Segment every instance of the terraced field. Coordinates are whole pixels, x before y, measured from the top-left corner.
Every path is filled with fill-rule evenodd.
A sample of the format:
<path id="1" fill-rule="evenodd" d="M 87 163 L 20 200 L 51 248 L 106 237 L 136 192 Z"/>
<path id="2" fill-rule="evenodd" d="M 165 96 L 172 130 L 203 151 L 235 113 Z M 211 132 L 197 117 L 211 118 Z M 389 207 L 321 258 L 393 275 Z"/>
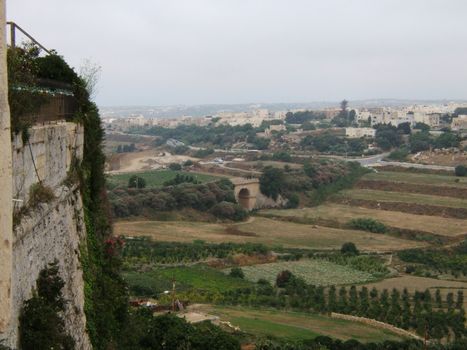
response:
<path id="1" fill-rule="evenodd" d="M 394 192 L 362 189 L 344 190 L 340 195 L 341 197 L 353 199 L 369 200 L 383 202 L 397 202 L 429 205 L 434 206 L 457 208 L 467 209 L 467 201 L 459 198 L 453 198 L 419 194 Z"/>
<path id="2" fill-rule="evenodd" d="M 260 309 L 253 309 L 238 307 L 205 306 L 202 311 L 220 316 L 221 320 L 231 322 L 234 326 L 238 326 L 243 331 L 254 335 L 265 336 L 281 337 L 296 341 L 301 340 L 312 339 L 319 335 L 323 335 L 336 338 L 343 340 L 356 339 L 362 342 L 380 342 L 386 340 L 401 340 L 399 336 L 388 331 L 350 321 L 334 319 L 323 315 Z"/>
<path id="3" fill-rule="evenodd" d="M 465 188 L 467 187 L 467 178 L 456 177 L 447 175 L 442 175 L 421 173 L 399 172 L 381 171 L 377 173 L 370 173 L 362 177 L 362 179 L 367 180 L 374 180 L 385 181 L 398 182 L 418 184 L 423 184 L 437 186 L 449 186 Z"/>
<path id="4" fill-rule="evenodd" d="M 405 229 L 422 231 L 442 235 L 453 237 L 458 235 L 467 234 L 467 220 L 451 218 L 445 218 L 437 216 L 419 215 L 412 214 L 394 211 L 390 211 L 351 206 L 334 203 L 328 203 L 313 208 L 291 209 L 283 210 L 275 209 L 263 210 L 259 213 L 263 215 L 270 215 L 274 216 L 315 220 L 333 220 L 340 224 L 347 224 L 351 219 L 358 218 L 372 218 L 377 220 L 388 226 Z"/>
<path id="5" fill-rule="evenodd" d="M 256 283 L 260 279 L 267 279 L 271 284 L 275 284 L 276 278 L 281 271 L 288 270 L 298 277 L 302 278 L 308 283 L 315 285 L 319 285 L 323 286 L 355 284 L 368 282 L 376 279 L 372 274 L 354 269 L 350 267 L 336 264 L 328 261 L 317 259 L 302 260 L 289 262 L 279 262 L 242 267 L 246 279 Z M 229 269 L 224 271 L 227 274 L 230 270 Z"/>
<path id="6" fill-rule="evenodd" d="M 202 240 L 215 243 L 226 242 L 249 242 L 262 243 L 273 247 L 278 246 L 315 249 L 340 249 L 343 243 L 350 241 L 354 242 L 360 250 L 374 252 L 398 250 L 424 246 L 425 243 L 406 240 L 385 235 L 355 230 L 347 230 L 311 225 L 300 224 L 258 217 L 253 217 L 248 222 L 235 224 L 174 221 L 119 221 L 114 224 L 114 231 L 117 235 L 134 236 L 147 236 L 160 241 L 170 241 L 191 242 L 195 240 Z"/>

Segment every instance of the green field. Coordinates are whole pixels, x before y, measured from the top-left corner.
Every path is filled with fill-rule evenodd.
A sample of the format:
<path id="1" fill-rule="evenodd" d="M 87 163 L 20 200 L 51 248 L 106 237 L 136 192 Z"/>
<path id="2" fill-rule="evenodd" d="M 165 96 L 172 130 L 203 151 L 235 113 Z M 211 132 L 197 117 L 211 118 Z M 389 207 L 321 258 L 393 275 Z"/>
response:
<path id="1" fill-rule="evenodd" d="M 136 175 L 142 178 L 146 181 L 146 187 L 151 188 L 162 187 L 165 182 L 171 180 L 175 178 L 177 174 L 185 175 L 189 175 L 195 177 L 198 181 L 203 183 L 213 181 L 220 178 L 218 177 L 204 174 L 200 173 L 177 171 L 167 170 L 151 170 L 153 171 L 136 172 L 120 174 L 116 175 L 112 175 L 108 177 L 108 182 L 110 187 L 114 187 L 121 186 L 126 187 L 131 176 Z"/>
<path id="2" fill-rule="evenodd" d="M 287 261 L 242 267 L 246 279 L 255 282 L 261 279 L 265 279 L 274 284 L 277 276 L 281 271 L 288 270 L 298 277 L 302 278 L 308 283 L 315 285 L 322 285 L 324 286 L 346 284 L 352 284 L 368 282 L 376 279 L 372 274 L 354 269 L 350 267 L 336 264 L 325 260 L 313 259 L 309 260 L 304 260 L 288 262 Z"/>
<path id="3" fill-rule="evenodd" d="M 128 271 L 123 274 L 133 294 L 138 295 L 156 295 L 172 289 L 172 280 L 175 279 L 178 293 L 195 289 L 198 291 L 221 292 L 237 288 L 248 287 L 253 284 L 245 280 L 230 277 L 218 270 L 202 265 L 192 265 L 194 266 L 170 267 L 158 267 L 145 271 Z"/>
<path id="4" fill-rule="evenodd" d="M 440 186 L 467 187 L 467 178 L 458 177 L 446 175 L 442 175 L 421 173 L 399 172 L 381 171 L 377 173 L 370 173 L 365 175 L 362 179 L 367 180 L 374 180 L 385 181 L 400 182 L 418 184 L 422 184 Z"/>
<path id="5" fill-rule="evenodd" d="M 334 319 L 323 315 L 271 310 L 253 309 L 238 307 L 224 307 L 216 306 L 207 311 L 220 316 L 222 320 L 230 321 L 234 326 L 238 326 L 242 331 L 259 336 L 265 336 L 280 337 L 295 341 L 300 340 L 312 339 L 319 335 L 327 336 L 343 340 L 356 339 L 362 342 L 381 342 L 385 340 L 399 340 L 402 338 L 388 331 L 359 323 L 343 320 Z"/>
<path id="6" fill-rule="evenodd" d="M 396 192 L 362 189 L 354 189 L 341 192 L 340 196 L 347 197 L 353 199 L 371 200 L 385 202 L 398 202 L 430 205 L 435 206 L 441 206 L 457 208 L 467 208 L 467 201 L 459 198 L 454 198 L 419 194 Z"/>

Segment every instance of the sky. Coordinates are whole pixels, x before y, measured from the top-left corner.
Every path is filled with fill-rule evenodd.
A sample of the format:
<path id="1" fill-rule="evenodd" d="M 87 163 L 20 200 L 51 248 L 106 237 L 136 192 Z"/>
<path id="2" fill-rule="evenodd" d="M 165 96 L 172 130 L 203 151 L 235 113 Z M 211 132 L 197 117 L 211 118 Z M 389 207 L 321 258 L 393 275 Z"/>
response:
<path id="1" fill-rule="evenodd" d="M 7 0 L 7 18 L 19 24 L 47 48 L 56 50 L 77 70 L 87 58 L 102 68 L 95 102 L 103 106 L 143 105 L 264 103 L 357 100 L 379 98 L 422 99 L 467 99 L 467 1 L 461 0 L 125 0 Z"/>

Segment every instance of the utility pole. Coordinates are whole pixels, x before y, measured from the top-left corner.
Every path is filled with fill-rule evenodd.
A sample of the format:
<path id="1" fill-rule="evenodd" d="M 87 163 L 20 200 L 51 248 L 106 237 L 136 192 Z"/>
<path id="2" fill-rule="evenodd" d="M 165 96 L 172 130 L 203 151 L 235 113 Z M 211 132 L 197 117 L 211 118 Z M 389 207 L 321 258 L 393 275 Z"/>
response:
<path id="1" fill-rule="evenodd" d="M 176 288 L 176 281 L 174 277 L 172 280 L 172 310 L 173 312 L 177 311 L 174 309 L 176 308 L 175 305 L 175 298 L 176 294 L 175 296 Z"/>

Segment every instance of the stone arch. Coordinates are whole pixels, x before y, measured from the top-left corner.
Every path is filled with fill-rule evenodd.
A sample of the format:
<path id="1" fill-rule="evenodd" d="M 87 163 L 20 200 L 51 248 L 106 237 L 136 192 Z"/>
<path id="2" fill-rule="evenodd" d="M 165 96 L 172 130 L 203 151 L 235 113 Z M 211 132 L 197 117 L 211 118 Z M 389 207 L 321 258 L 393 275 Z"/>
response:
<path id="1" fill-rule="evenodd" d="M 247 210 L 253 210 L 256 206 L 257 197 L 259 192 L 259 179 L 235 178 L 230 179 L 234 185 L 234 192 L 237 203 Z"/>
<path id="2" fill-rule="evenodd" d="M 238 194 L 238 204 L 242 206 L 244 208 L 250 210 L 250 201 L 251 197 L 250 192 L 248 188 L 241 188 Z"/>

